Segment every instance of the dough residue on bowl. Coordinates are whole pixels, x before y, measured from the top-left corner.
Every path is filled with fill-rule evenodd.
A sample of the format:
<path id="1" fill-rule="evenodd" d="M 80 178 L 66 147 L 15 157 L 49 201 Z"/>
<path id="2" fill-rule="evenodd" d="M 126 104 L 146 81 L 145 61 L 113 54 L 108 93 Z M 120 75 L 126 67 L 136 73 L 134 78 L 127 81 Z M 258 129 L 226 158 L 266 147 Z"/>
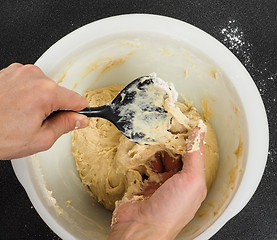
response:
<path id="1" fill-rule="evenodd" d="M 218 166 L 218 148 L 215 131 L 209 122 L 200 115 L 196 108 L 189 103 L 185 101 L 185 103 L 175 102 L 176 109 L 187 118 L 189 119 L 189 124 L 184 125 L 173 116 L 169 132 L 169 136 L 166 140 L 147 145 L 143 144 L 138 144 L 128 139 L 109 121 L 101 118 L 90 118 L 88 127 L 74 131 L 72 137 L 72 151 L 80 177 L 84 185 L 88 186 L 92 194 L 96 200 L 104 205 L 106 209 L 114 210 L 116 202 L 128 196 L 135 195 L 141 192 L 146 181 L 155 182 L 159 183 L 161 180 L 160 175 L 151 168 L 151 161 L 153 161 L 157 152 L 166 152 L 171 158 L 178 158 L 183 160 L 186 153 L 186 140 L 192 131 L 198 126 L 199 122 L 204 122 L 207 127 L 207 132 L 204 142 L 206 183 L 208 190 L 215 178 Z M 118 93 L 125 87 L 117 84 L 109 86 L 87 91 L 84 96 L 88 100 L 91 107 L 101 106 L 113 100 Z"/>

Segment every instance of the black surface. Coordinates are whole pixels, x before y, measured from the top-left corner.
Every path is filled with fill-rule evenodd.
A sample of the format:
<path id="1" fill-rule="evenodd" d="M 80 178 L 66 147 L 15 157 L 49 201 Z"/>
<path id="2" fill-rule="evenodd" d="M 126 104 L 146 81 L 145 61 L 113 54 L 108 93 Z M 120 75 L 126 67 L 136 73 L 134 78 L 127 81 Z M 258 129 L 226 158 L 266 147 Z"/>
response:
<path id="1" fill-rule="evenodd" d="M 187 1 L 175 0 L 143 1 L 113 0 L 61 1 L 39 0 L 35 1 L 13 0 L 1 0 L 0 5 L 0 69 L 15 61 L 23 63 L 34 63 L 41 54 L 63 36 L 79 27 L 98 19 L 115 15 L 129 13 L 150 13 L 170 16 L 190 23 L 204 30 L 225 44 L 241 60 L 252 76 L 263 98 L 268 116 L 270 131 L 270 146 L 268 160 L 263 178 L 255 194 L 244 210 L 227 223 L 212 239 L 277 239 L 277 178 L 276 174 L 277 166 L 277 129 L 277 109 L 276 105 L 277 89 L 277 1 L 253 0 L 237 0 L 223 1 L 219 0 Z M 39 217 L 29 200 L 23 188 L 18 182 L 8 161 L 0 161 L 0 239 L 59 239 Z M 240 35 L 243 41 L 235 45 L 224 34 L 222 30 L 231 25 L 232 30 L 237 28 L 244 33 Z"/>

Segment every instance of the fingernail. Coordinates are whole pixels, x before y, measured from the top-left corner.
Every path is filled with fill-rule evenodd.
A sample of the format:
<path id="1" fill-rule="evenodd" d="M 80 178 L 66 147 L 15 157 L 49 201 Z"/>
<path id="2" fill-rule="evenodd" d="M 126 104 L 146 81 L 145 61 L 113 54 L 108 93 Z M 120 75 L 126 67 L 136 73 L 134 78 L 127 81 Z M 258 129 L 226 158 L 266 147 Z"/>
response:
<path id="1" fill-rule="evenodd" d="M 79 120 L 76 121 L 75 130 L 80 128 L 81 124 Z"/>
<path id="2" fill-rule="evenodd" d="M 81 116 L 76 122 L 75 126 L 75 130 L 77 129 L 81 129 L 87 127 L 88 125 L 88 118 L 85 116 Z"/>

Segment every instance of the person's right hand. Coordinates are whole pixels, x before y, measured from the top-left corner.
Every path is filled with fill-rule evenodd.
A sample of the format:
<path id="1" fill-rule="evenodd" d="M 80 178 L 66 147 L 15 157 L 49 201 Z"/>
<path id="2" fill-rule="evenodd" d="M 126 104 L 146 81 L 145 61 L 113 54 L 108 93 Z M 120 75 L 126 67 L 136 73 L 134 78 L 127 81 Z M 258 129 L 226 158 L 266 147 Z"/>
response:
<path id="1" fill-rule="evenodd" d="M 55 113 L 50 116 L 50 114 L 58 110 L 69 110 L 78 111 L 88 106 L 87 100 L 77 93 L 62 87 L 49 78 L 37 67 L 33 65 L 24 65 L 15 63 L 0 71 L 0 159 L 10 159 L 22 157 L 49 149 L 61 135 L 77 128 L 87 127 L 88 123 L 87 117 L 73 112 L 63 112 Z"/>
<path id="2" fill-rule="evenodd" d="M 142 200 L 124 200 L 120 201 L 113 213 L 113 222 L 110 234 L 108 240 L 125 240 L 129 239 L 138 240 L 148 240 L 152 239 L 169 240 L 173 240 L 186 224 L 190 222 L 206 197 L 207 191 L 205 180 L 204 149 L 203 142 L 206 130 L 196 128 L 188 138 L 186 153 L 182 166 L 177 162 L 169 158 L 164 163 L 165 172 L 160 173 L 163 180 L 161 186 L 156 184 L 148 184 L 141 194 L 146 197 Z M 153 166 L 154 169 L 160 171 L 160 162 L 159 156 Z"/>

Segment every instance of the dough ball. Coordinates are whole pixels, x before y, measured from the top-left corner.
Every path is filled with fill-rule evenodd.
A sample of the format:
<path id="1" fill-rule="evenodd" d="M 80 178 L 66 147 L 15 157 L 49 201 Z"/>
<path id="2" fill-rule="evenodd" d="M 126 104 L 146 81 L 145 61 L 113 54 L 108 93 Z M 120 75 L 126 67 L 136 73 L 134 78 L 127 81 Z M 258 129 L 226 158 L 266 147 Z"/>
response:
<path id="1" fill-rule="evenodd" d="M 72 151 L 80 177 L 84 185 L 88 186 L 92 194 L 96 200 L 104 205 L 106 209 L 114 210 L 116 201 L 120 200 L 125 196 L 138 193 L 142 190 L 143 184 L 145 180 L 156 182 L 160 182 L 160 175 L 152 169 L 150 163 L 156 153 L 165 151 L 172 157 L 185 157 L 186 138 L 193 129 L 188 129 L 183 126 L 173 119 L 170 131 L 171 135 L 168 141 L 159 144 L 149 145 L 137 144 L 128 139 L 111 123 L 105 119 L 97 118 L 90 118 L 88 127 L 74 131 L 72 135 Z M 205 121 L 207 128 L 207 133 L 205 139 L 205 163 L 206 183 L 209 190 L 216 175 L 218 164 L 218 149 L 215 131 L 209 122 Z M 86 91 L 85 96 L 89 102 L 90 106 L 94 107 L 103 105 L 109 102 L 123 89 L 124 85 L 112 85 L 98 89 Z M 197 124 L 201 116 L 191 104 L 175 103 L 186 116 Z"/>

